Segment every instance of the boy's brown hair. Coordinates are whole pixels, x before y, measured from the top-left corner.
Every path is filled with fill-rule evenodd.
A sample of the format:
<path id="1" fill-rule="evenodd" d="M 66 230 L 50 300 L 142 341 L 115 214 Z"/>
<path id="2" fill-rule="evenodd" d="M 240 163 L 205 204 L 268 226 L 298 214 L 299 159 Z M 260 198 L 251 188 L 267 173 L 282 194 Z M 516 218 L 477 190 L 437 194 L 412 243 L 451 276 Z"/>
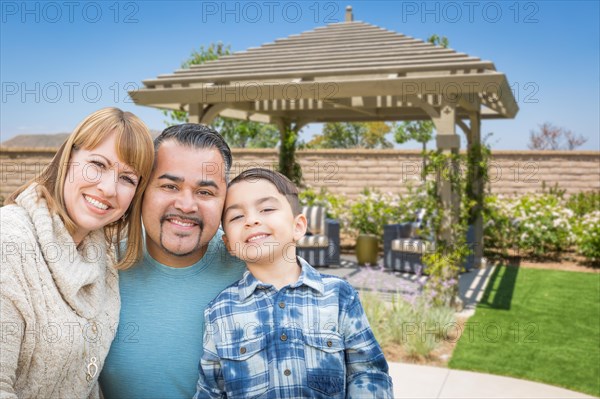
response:
<path id="1" fill-rule="evenodd" d="M 261 179 L 270 182 L 276 187 L 279 193 L 285 196 L 290 205 L 294 217 L 301 213 L 301 207 L 299 201 L 298 194 L 299 192 L 297 188 L 287 177 L 280 173 L 275 171 L 263 168 L 252 168 L 242 172 L 228 184 L 228 188 L 239 182 L 253 182 Z"/>

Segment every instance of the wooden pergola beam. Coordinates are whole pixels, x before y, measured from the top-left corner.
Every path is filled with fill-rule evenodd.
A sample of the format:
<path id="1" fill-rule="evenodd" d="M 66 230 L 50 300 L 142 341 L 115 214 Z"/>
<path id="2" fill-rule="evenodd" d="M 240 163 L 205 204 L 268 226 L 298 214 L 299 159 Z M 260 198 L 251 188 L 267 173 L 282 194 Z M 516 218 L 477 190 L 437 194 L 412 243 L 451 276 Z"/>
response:
<path id="1" fill-rule="evenodd" d="M 499 73 L 488 73 L 475 79 L 468 75 L 458 75 L 443 77 L 436 77 L 381 79 L 374 79 L 357 81 L 280 83 L 265 83 L 230 85 L 203 85 L 199 87 L 191 87 L 152 89 L 142 89 L 130 92 L 130 96 L 137 104 L 153 106 L 155 104 L 181 103 L 186 104 L 199 103 L 206 104 L 251 102 L 269 100 L 289 100 L 291 96 L 295 98 L 314 99 L 326 99 L 349 98 L 359 96 L 367 97 L 393 95 L 408 98 L 412 96 L 423 94 L 431 94 L 431 88 L 441 90 L 448 89 L 448 97 L 456 99 L 457 103 L 462 96 L 473 97 L 487 88 L 497 90 L 502 87 L 507 87 L 504 75 Z M 500 89 L 501 96 L 495 101 L 503 106 L 497 108 L 505 110 L 505 115 L 499 113 L 498 117 L 514 118 L 517 108 L 512 92 Z"/>

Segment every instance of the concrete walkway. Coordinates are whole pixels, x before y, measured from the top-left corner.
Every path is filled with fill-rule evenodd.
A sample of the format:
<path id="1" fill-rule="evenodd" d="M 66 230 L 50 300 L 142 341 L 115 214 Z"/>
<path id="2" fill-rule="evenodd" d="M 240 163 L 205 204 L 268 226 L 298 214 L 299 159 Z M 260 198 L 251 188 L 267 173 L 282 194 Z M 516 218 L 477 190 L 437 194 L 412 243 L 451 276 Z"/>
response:
<path id="1" fill-rule="evenodd" d="M 554 398 L 558 399 L 575 398 L 594 398 L 592 396 L 545 384 L 524 380 L 501 376 L 492 375 L 474 372 L 419 365 L 396 363 L 389 363 L 390 372 L 394 385 L 394 398 L 455 398 L 460 399 L 479 398 Z"/>

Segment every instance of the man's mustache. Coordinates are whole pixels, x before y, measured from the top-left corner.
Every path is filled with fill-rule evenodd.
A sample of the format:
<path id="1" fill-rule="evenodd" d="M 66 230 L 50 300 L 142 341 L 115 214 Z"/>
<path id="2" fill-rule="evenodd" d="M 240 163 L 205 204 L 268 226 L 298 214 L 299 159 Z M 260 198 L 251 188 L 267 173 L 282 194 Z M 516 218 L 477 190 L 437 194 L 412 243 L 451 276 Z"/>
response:
<path id="1" fill-rule="evenodd" d="M 160 220 L 161 224 L 167 220 L 167 219 L 174 218 L 180 219 L 181 221 L 191 223 L 197 224 L 202 230 L 204 224 L 202 219 L 195 217 L 191 217 L 188 215 L 183 215 L 174 213 L 170 213 L 170 214 L 163 215 Z"/>

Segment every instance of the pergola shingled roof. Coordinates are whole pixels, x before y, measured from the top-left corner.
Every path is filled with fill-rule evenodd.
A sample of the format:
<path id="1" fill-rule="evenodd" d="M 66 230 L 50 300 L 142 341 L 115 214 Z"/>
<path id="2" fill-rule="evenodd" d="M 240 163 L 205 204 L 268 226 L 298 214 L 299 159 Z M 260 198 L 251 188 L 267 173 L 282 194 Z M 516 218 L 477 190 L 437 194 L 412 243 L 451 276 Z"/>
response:
<path id="1" fill-rule="evenodd" d="M 276 118 L 287 118 L 302 124 L 313 122 L 429 119 L 428 106 L 438 106 L 445 102 L 455 103 L 458 120 L 466 117 L 474 102 L 481 106 L 481 118 L 513 118 L 518 109 L 504 74 L 496 71 L 493 63 L 363 22 L 348 21 L 332 24 L 219 58 L 219 59 L 144 81 L 144 88 L 131 93 L 136 104 L 171 109 L 185 109 L 198 118 L 198 122 L 209 122 L 217 115 L 272 123 Z"/>

